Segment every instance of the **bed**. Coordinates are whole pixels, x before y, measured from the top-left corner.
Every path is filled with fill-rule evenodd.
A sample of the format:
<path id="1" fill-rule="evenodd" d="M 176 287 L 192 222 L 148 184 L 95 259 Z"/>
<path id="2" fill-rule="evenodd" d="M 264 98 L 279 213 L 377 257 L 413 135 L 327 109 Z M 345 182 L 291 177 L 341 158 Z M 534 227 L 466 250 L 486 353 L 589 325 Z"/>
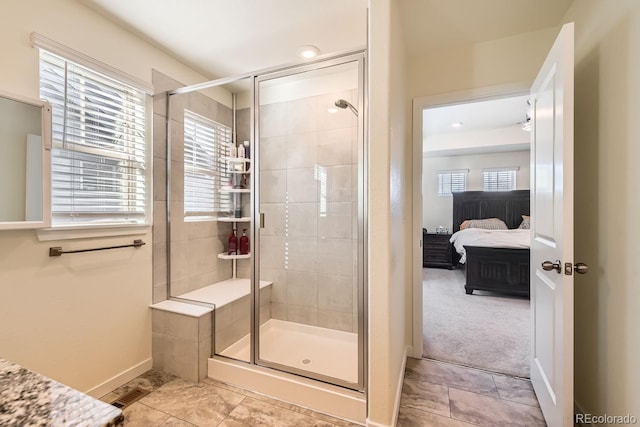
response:
<path id="1" fill-rule="evenodd" d="M 502 243 L 498 242 L 482 243 L 478 240 L 471 239 L 470 243 L 464 244 L 464 251 L 462 255 L 454 250 L 455 261 L 464 266 L 465 276 L 465 290 L 467 294 L 472 294 L 474 290 L 481 290 L 528 296 L 530 292 L 530 279 L 529 275 L 530 255 L 530 249 L 521 243 L 528 238 L 521 236 L 521 242 L 517 244 Z M 530 197 L 529 190 L 518 190 L 507 192 L 491 192 L 473 191 L 453 193 L 453 233 L 460 231 L 460 225 L 466 220 L 498 218 L 506 224 L 509 230 L 517 230 L 522 221 L 522 215 L 530 215 Z M 480 235 L 475 239 L 481 239 Z M 529 234 L 525 232 L 520 234 Z"/>

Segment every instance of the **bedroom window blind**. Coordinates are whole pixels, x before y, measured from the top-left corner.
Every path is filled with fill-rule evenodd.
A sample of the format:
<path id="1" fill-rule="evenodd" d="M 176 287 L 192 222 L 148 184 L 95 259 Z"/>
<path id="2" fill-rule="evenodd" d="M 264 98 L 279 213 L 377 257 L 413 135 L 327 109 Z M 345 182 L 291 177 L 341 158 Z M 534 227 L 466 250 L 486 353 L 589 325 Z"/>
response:
<path id="1" fill-rule="evenodd" d="M 225 157 L 229 156 L 232 133 L 230 128 L 187 110 L 185 110 L 184 119 L 184 207 L 185 217 L 193 219 L 214 217 L 221 212 L 231 212 L 231 206 L 230 193 L 220 191 L 225 186 L 229 186 L 230 175 L 227 169 Z"/>
<path id="2" fill-rule="evenodd" d="M 468 172 L 468 169 L 462 169 L 460 170 L 454 170 L 438 171 L 438 196 L 451 196 L 455 192 L 461 192 L 466 191 L 466 180 Z"/>
<path id="3" fill-rule="evenodd" d="M 503 168 L 483 169 L 483 191 L 511 191 L 516 189 L 516 173 L 519 168 L 517 167 L 509 167 L 507 168 Z"/>
<path id="4" fill-rule="evenodd" d="M 148 205 L 148 190 L 146 112 L 146 93 L 136 88 L 40 48 L 40 97 L 50 102 L 52 109 L 52 221 L 54 226 L 97 223 L 138 224 L 146 222 Z"/>

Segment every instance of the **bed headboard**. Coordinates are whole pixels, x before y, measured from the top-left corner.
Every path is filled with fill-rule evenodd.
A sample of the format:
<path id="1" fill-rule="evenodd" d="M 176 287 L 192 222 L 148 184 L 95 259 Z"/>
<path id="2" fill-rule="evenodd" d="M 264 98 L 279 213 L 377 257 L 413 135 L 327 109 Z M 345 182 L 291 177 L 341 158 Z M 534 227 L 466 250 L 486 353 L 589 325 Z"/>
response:
<path id="1" fill-rule="evenodd" d="M 453 193 L 453 232 L 459 231 L 461 223 L 466 220 L 473 219 L 500 218 L 506 223 L 509 229 L 513 229 L 518 227 L 522 221 L 522 215 L 530 215 L 530 190 L 517 190 L 507 192 L 495 192 L 473 191 L 461 192 Z"/>

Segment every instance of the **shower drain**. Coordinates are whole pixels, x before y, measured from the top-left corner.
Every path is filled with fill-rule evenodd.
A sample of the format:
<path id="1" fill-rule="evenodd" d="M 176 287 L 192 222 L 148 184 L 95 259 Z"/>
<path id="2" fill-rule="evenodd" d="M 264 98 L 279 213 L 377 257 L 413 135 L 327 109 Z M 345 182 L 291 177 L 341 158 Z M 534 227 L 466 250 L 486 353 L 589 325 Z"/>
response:
<path id="1" fill-rule="evenodd" d="M 311 362 L 311 360 L 309 359 L 303 359 L 302 362 L 302 364 L 310 364 Z"/>

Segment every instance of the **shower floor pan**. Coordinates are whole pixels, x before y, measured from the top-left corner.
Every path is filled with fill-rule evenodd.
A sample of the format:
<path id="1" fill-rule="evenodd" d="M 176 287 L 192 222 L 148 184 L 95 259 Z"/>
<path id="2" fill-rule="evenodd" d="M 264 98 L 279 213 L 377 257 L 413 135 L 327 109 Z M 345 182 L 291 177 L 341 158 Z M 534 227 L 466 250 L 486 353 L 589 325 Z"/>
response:
<path id="1" fill-rule="evenodd" d="M 348 382 L 357 383 L 358 349 L 357 334 L 269 318 L 260 328 L 259 357 L 263 360 L 343 380 Z M 247 335 L 218 354 L 231 358 L 242 360 L 249 360 L 250 344 L 250 336 Z"/>

